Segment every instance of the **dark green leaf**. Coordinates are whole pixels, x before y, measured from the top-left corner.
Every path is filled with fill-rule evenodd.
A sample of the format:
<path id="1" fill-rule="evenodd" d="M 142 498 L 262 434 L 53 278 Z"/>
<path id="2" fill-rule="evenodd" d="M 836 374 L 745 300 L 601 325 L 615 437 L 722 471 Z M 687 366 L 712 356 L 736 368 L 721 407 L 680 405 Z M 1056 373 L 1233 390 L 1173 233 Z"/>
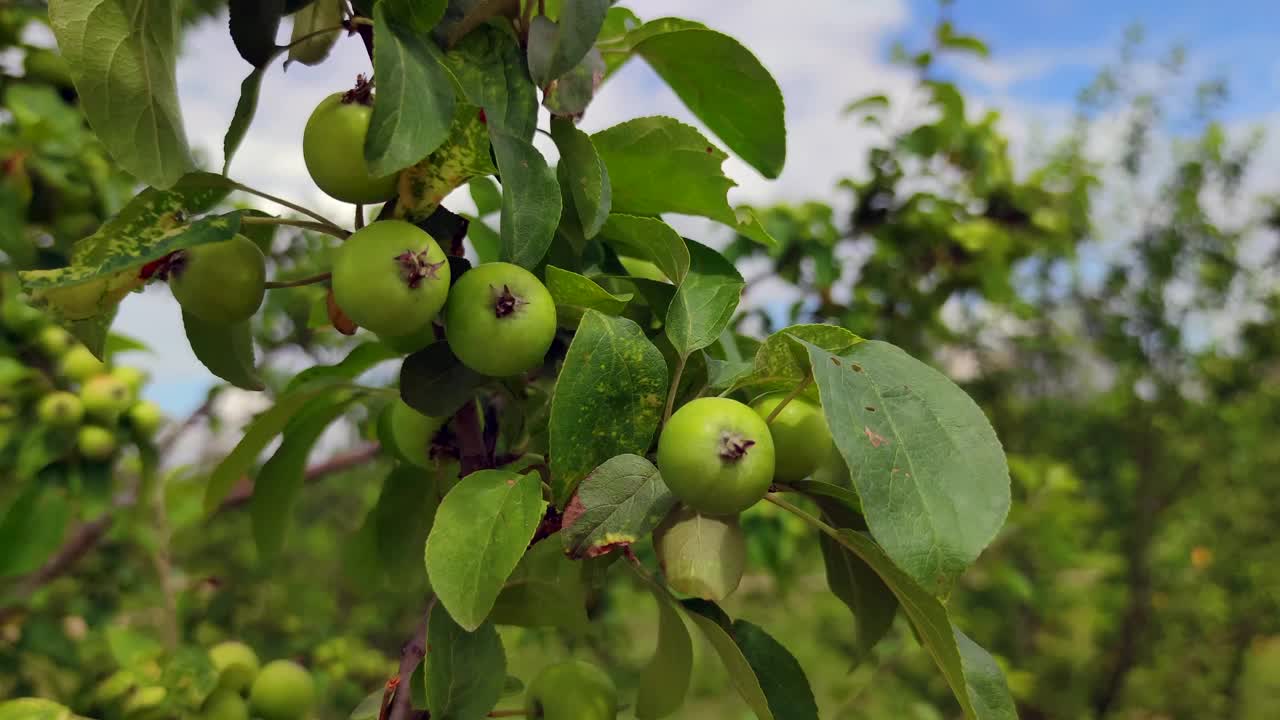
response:
<path id="1" fill-rule="evenodd" d="M 677 603 L 670 593 L 646 577 L 646 583 L 655 599 L 659 615 L 657 644 L 653 657 L 640 673 L 636 710 L 637 720 L 655 720 L 672 714 L 683 705 L 693 674 L 693 655 L 692 640 L 682 618 Z"/>
<path id="2" fill-rule="evenodd" d="M 542 23 L 551 23 L 552 32 L 540 32 L 535 36 L 531 31 L 529 42 L 531 73 L 538 86 L 544 86 L 565 73 L 578 64 L 594 44 L 603 24 L 610 4 L 609 0 L 564 0 L 556 23 L 542 17 Z M 538 72 L 534 73 L 533 60 L 535 56 L 546 58 L 544 62 L 540 62 Z"/>
<path id="3" fill-rule="evenodd" d="M 650 533 L 668 513 L 676 502 L 654 465 L 639 455 L 625 454 L 611 458 L 592 471 L 579 485 L 564 513 L 561 532 L 565 551 L 574 557 L 595 557 L 610 552 L 618 547 L 635 543 Z"/>
<path id="4" fill-rule="evenodd" d="M 439 600 L 460 625 L 473 631 L 484 622 L 503 586 L 523 555 L 543 515 L 545 507 L 537 474 L 520 474 L 498 470 L 482 470 L 466 476 L 444 497 L 426 545 L 426 564 L 430 580 Z"/>
<path id="5" fill-rule="evenodd" d="M 745 283 L 733 265 L 716 251 L 693 241 L 686 241 L 690 259 L 690 268 L 677 290 L 667 311 L 665 332 L 679 355 L 686 356 L 717 341 L 731 319 L 739 303 Z"/>
<path id="6" fill-rule="evenodd" d="M 481 720 L 492 709 L 501 696 L 506 674 L 506 659 L 501 640 L 492 624 L 487 622 L 469 632 L 454 622 L 444 607 L 437 605 L 430 613 L 428 629 L 430 652 L 426 660 L 425 681 L 429 711 L 432 720 Z"/>
<path id="7" fill-rule="evenodd" d="M 71 508 L 63 490 L 30 480 L 0 519 L 0 577 L 26 574 L 39 568 L 49 556 L 59 548 L 68 522 L 71 516 Z"/>
<path id="8" fill-rule="evenodd" d="M 490 618 L 495 624 L 528 627 L 548 626 L 557 627 L 573 632 L 585 630 L 589 623 L 586 610 L 586 588 L 583 578 L 583 564 L 570 559 L 561 551 L 560 545 L 552 540 L 544 540 L 530 548 L 506 582 L 494 605 Z"/>
<path id="9" fill-rule="evenodd" d="M 841 600 L 853 613 L 855 626 L 855 645 L 857 653 L 855 661 L 860 662 L 866 659 L 874 647 L 891 629 L 898 605 L 897 599 L 886 585 L 864 561 L 827 536 L 821 534 L 819 541 L 825 567 L 828 586 L 833 594 Z"/>
<path id="10" fill-rule="evenodd" d="M 594 310 L 607 315 L 619 315 L 631 298 L 631 294 L 615 295 L 610 293 L 591 279 L 573 272 L 549 265 L 546 268 L 546 286 L 555 302 L 558 319 L 561 325 L 570 328 L 576 328 L 586 310 Z"/>
<path id="11" fill-rule="evenodd" d="M 411 30 L 416 34 L 425 35 L 431 31 L 442 19 L 448 6 L 448 0 L 383 0 L 380 4 L 387 5 L 395 18 L 407 28 Z M 377 11 L 375 7 L 375 17 Z"/>
<path id="12" fill-rule="evenodd" d="M 376 529 L 376 545 L 379 564 L 397 585 L 412 584 L 411 579 L 424 575 L 421 552 L 428 537 L 440 502 L 440 496 L 432 471 L 410 465 L 400 465 L 389 473 L 384 480 L 380 496 L 373 510 Z"/>
<path id="13" fill-rule="evenodd" d="M 260 559 L 265 562 L 271 562 L 277 557 L 291 523 L 292 509 L 303 483 L 307 460 L 315 444 L 324 430 L 346 410 L 353 398 L 348 393 L 328 393 L 310 401 L 285 425 L 281 445 L 256 474 L 251 504 L 251 514 L 253 533 Z"/>
<path id="14" fill-rule="evenodd" d="M 275 41 L 281 17 L 284 13 L 284 0 L 229 0 L 229 20 L 230 34 L 240 56 L 256 68 L 269 63 L 276 53 L 277 47 Z"/>
<path id="15" fill-rule="evenodd" d="M 306 65 L 317 65 L 326 58 L 342 33 L 340 29 L 303 40 L 303 38 L 326 29 L 338 27 L 341 23 L 343 14 L 343 0 L 315 0 L 294 14 L 290 44 L 288 52 L 288 62 L 300 62 Z"/>
<path id="16" fill-rule="evenodd" d="M 537 105 L 536 91 L 527 73 L 523 54 L 514 40 L 508 35 L 493 27 L 486 25 L 470 33 L 445 55 L 445 61 L 467 102 L 484 110 L 489 127 L 530 143 L 536 127 Z M 502 179 L 506 183 L 506 172 Z"/>
<path id="17" fill-rule="evenodd" d="M 916 581 L 938 595 L 946 595 L 956 577 L 974 560 L 1003 524 L 1010 502 L 1009 475 L 1002 448 L 982 410 L 946 377 L 886 342 L 861 342 L 840 357 L 814 345 L 807 345 L 822 403 L 836 445 L 850 469 L 871 532 L 887 553 Z"/>
<path id="18" fill-rule="evenodd" d="M 472 398 L 477 389 L 489 379 L 465 367 L 452 353 L 445 341 L 438 341 L 406 357 L 400 372 L 400 393 L 403 400 L 413 408 L 428 416 L 451 416 L 466 402 Z"/>
<path id="19" fill-rule="evenodd" d="M 252 334 L 248 321 L 230 325 L 212 324 L 183 311 L 184 328 L 193 353 L 214 375 L 240 388 L 257 391 L 265 387 L 256 370 Z"/>
<path id="20" fill-rule="evenodd" d="M 554 171 L 548 166 L 544 157 L 529 141 L 501 132 L 491 126 L 490 139 L 502 179 L 503 193 L 500 228 L 502 247 L 501 259 L 528 268 L 535 268 L 543 258 L 551 244 L 562 210 L 560 189 Z"/>
<path id="21" fill-rule="evenodd" d="M 633 216 L 614 213 L 609 215 L 602 231 L 602 238 L 622 255 L 635 257 L 653 262 L 673 283 L 679 284 L 685 279 L 690 267 L 690 252 L 684 241 L 674 229 L 657 218 Z"/>
<path id="22" fill-rule="evenodd" d="M 681 601 L 688 617 L 709 642 L 724 666 L 730 682 L 759 720 L 775 720 L 769 701 L 754 670 L 733 637 L 733 625 L 718 606 L 705 600 L 692 599 Z"/>
<path id="23" fill-rule="evenodd" d="M 647 451 L 660 417 L 667 386 L 667 368 L 661 354 L 645 336 L 641 328 L 632 321 L 587 311 L 571 344 L 558 379 L 551 407 L 550 426 L 550 454 L 553 471 L 553 499 L 557 506 L 564 506 L 581 480 L 602 463 L 615 456 L 626 453 L 643 454 Z"/>
<path id="24" fill-rule="evenodd" d="M 594 237 L 600 231 L 609 215 L 611 204 L 611 193 L 608 171 L 587 134 L 580 130 L 569 121 L 557 118 L 551 121 L 551 133 L 560 153 L 560 176 L 573 196 L 573 204 L 578 216 L 584 236 L 588 238 Z"/>
<path id="25" fill-rule="evenodd" d="M 817 720 L 818 714 L 816 703 L 805 673 L 793 655 L 783 646 L 759 627 L 739 618 L 732 624 L 733 639 L 756 674 L 774 717 L 780 720 Z"/>
<path id="26" fill-rule="evenodd" d="M 632 32 L 637 39 L 632 51 L 646 60 L 697 117 L 731 149 L 768 178 L 776 178 L 782 170 L 786 152 L 786 141 L 783 99 L 776 81 L 751 52 L 731 37 L 706 28 L 677 26 L 667 31 L 664 20 L 656 20 Z"/>
<path id="27" fill-rule="evenodd" d="M 392 173 L 414 164 L 439 147 L 448 137 L 455 110 L 455 95 L 441 53 L 429 36 L 412 28 L 413 6 L 403 2 L 379 2 L 374 9 L 375 31 L 378 41 L 374 46 L 374 60 L 377 82 L 373 111 L 363 153 L 372 175 L 381 176 Z"/>

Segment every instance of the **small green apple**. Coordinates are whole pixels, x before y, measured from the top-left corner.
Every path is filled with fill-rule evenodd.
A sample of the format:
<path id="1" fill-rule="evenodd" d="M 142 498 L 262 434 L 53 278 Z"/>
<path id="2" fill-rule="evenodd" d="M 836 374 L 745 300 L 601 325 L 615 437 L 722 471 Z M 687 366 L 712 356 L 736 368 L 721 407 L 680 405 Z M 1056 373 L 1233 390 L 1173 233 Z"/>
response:
<path id="1" fill-rule="evenodd" d="M 117 379 L 129 387 L 135 398 L 145 383 L 147 378 L 147 374 L 138 368 L 127 366 L 119 366 L 111 369 L 110 374 Z"/>
<path id="2" fill-rule="evenodd" d="M 717 517 L 700 514 L 681 504 L 668 516 L 653 533 L 655 550 L 668 584 L 679 592 L 715 602 L 723 600 L 737 589 L 744 571 L 747 551 L 745 538 L 737 516 Z"/>
<path id="3" fill-rule="evenodd" d="M 80 398 L 88 415 L 110 423 L 114 422 L 128 409 L 132 402 L 132 394 L 127 386 L 109 374 L 101 374 L 91 378 L 85 382 L 80 391 Z"/>
<path id="4" fill-rule="evenodd" d="M 448 419 L 423 415 L 408 405 L 401 399 L 397 399 L 383 411 L 378 423 L 378 432 L 380 443 L 402 460 L 419 467 L 430 468 L 434 466 L 430 458 L 432 440 Z"/>
<path id="5" fill-rule="evenodd" d="M 116 449 L 116 440 L 114 434 L 109 430 L 99 426 L 89 425 L 80 428 L 77 438 L 77 446 L 81 455 L 87 459 L 101 461 L 110 458 Z"/>
<path id="6" fill-rule="evenodd" d="M 41 421 L 49 425 L 62 428 L 70 428 L 78 426 L 84 417 L 85 411 L 82 401 L 73 393 L 62 391 L 57 391 L 44 396 L 40 401 L 37 407 L 37 415 Z"/>
<path id="7" fill-rule="evenodd" d="M 70 349 L 62 358 L 60 365 L 61 374 L 74 382 L 83 382 L 96 375 L 106 372 L 106 366 L 86 347 L 81 344 Z"/>
<path id="8" fill-rule="evenodd" d="M 829 455 L 833 446 L 831 434 L 821 406 L 797 396 L 787 403 L 768 426 L 773 440 L 775 451 L 775 481 L 786 483 L 798 481 L 810 476 Z M 752 408 L 763 418 L 767 419 L 786 397 L 786 393 L 774 393 L 759 398 L 752 403 Z"/>
<path id="9" fill-rule="evenodd" d="M 544 720 L 615 720 L 618 712 L 618 700 L 616 687 L 611 678 L 598 667 L 581 661 L 571 660 L 546 667 L 531 683 L 526 694 L 525 708 L 528 717 Z"/>
<path id="10" fill-rule="evenodd" d="M 237 693 L 241 693 L 250 687 L 259 673 L 260 661 L 254 650 L 246 644 L 235 641 L 224 641 L 210 648 L 209 653 L 210 660 L 219 674 L 219 688 Z"/>
<path id="11" fill-rule="evenodd" d="M 250 716 L 247 703 L 235 692 L 219 688 L 205 702 L 199 716 L 203 720 L 249 720 Z"/>
<path id="12" fill-rule="evenodd" d="M 36 337 L 36 344 L 45 356 L 51 358 L 60 358 L 76 344 L 74 337 L 64 329 L 55 325 L 49 325 L 40 330 Z"/>
<path id="13" fill-rule="evenodd" d="M 253 682 L 250 694 L 251 715 L 262 720 L 302 720 L 309 717 L 315 703 L 315 688 L 311 675 L 305 668 L 291 661 L 277 660 L 264 665 Z"/>
<path id="14" fill-rule="evenodd" d="M 15 297 L 11 297 L 4 300 L 0 308 L 0 320 L 6 329 L 15 335 L 21 337 L 28 337 L 37 332 L 45 324 L 45 316 L 38 310 Z"/>
<path id="15" fill-rule="evenodd" d="M 163 412 L 157 404 L 149 401 L 140 401 L 130 407 L 127 414 L 128 421 L 137 432 L 146 437 L 151 437 L 159 428 L 163 422 L 164 418 Z"/>

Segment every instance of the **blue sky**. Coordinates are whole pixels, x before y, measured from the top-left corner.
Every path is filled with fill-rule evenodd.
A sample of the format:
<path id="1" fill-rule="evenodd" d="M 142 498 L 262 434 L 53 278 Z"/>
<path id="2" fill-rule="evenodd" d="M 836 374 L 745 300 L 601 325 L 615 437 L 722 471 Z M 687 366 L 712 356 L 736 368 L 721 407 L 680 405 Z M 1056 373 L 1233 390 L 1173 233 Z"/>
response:
<path id="1" fill-rule="evenodd" d="M 1127 28 L 1139 21 L 1145 28 L 1150 58 L 1178 42 L 1188 45 L 1196 73 L 1229 76 L 1235 94 L 1226 116 L 1243 124 L 1273 124 L 1279 137 L 1280 62 L 1274 52 L 1280 25 L 1280 9 L 1264 1 L 1163 3 L 1152 0 L 959 0 L 949 11 L 959 31 L 981 36 L 993 49 L 991 61 L 952 63 L 947 70 L 971 95 L 971 104 L 999 108 L 1015 150 L 1033 145 L 1037 137 L 1065 126 L 1076 94 L 1116 52 Z M 672 15 L 691 17 L 734 36 L 754 50 L 779 81 L 787 104 L 788 164 L 778 181 L 767 181 L 732 157 L 724 169 L 740 185 L 731 192 L 732 202 L 765 203 L 814 199 L 839 202 L 835 182 L 857 170 L 868 147 L 880 138 L 839 112 L 849 100 L 870 93 L 888 93 L 897 108 L 910 107 L 913 74 L 886 61 L 894 40 L 920 40 L 938 15 L 932 0 L 804 0 L 803 12 L 781 20 L 777 0 L 697 3 L 680 0 L 633 0 L 626 3 L 646 19 Z M 293 66 L 286 75 L 277 65 L 265 76 L 259 112 L 231 172 L 234 178 L 340 217 L 349 217 L 347 208 L 324 197 L 308 179 L 300 155 L 301 129 L 311 108 L 325 95 L 350 84 L 357 72 L 368 72 L 369 63 L 357 39 L 342 40 L 329 62 L 317 68 Z M 179 88 L 190 142 L 213 159 L 220 158 L 221 140 L 236 101 L 240 79 L 249 67 L 237 56 L 220 18 L 192 31 L 178 65 Z M 164 287 L 127 299 L 116 327 L 123 332 L 148 339 L 156 352 L 130 359 L 152 371 L 154 383 L 149 395 L 178 416 L 199 404 L 211 379 L 187 348 L 177 308 Z M 666 114 L 694 122 L 678 100 L 643 63 L 633 62 L 605 85 L 582 123 L 592 132 L 639 115 Z M 787 302 L 785 287 L 763 283 L 753 285 L 751 303 Z M 445 204 L 465 210 L 470 199 L 454 196 Z"/>

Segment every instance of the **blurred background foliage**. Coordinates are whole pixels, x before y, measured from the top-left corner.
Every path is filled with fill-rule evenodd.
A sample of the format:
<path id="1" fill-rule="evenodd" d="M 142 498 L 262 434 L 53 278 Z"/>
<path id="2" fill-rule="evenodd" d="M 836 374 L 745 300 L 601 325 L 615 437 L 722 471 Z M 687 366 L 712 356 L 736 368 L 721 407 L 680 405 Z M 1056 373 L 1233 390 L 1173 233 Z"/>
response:
<path id="1" fill-rule="evenodd" d="M 985 46 L 942 22 L 927 49 L 894 51 L 920 78 L 908 113 L 878 95 L 850 102 L 848 120 L 878 126 L 881 140 L 827 199 L 756 209 L 780 245 L 768 252 L 750 241 L 730 241 L 729 255 L 792 300 L 756 302 L 739 327 L 755 336 L 794 322 L 828 322 L 899 345 L 961 380 L 989 414 L 1009 454 L 1015 502 L 1004 532 L 965 577 L 951 605 L 975 640 L 999 655 L 1024 718 L 1267 718 L 1280 706 L 1280 541 L 1280 449 L 1268 437 L 1280 421 L 1280 301 L 1275 280 L 1280 201 L 1244 194 L 1259 137 L 1230 131 L 1217 114 L 1228 89 L 1218 79 L 1194 77 L 1178 50 L 1160 58 L 1157 81 L 1132 71 L 1153 55 L 1135 32 L 1096 82 L 1081 91 L 1075 123 L 1056 141 L 1015 156 L 995 110 L 982 110 L 947 78 L 940 61 L 950 53 L 986 54 Z M 67 571 L 35 584 L 30 574 L 0 578 L 0 698 L 32 694 L 56 698 L 92 718 L 121 715 L 103 685 L 123 669 L 145 684 L 162 672 L 138 646 L 172 626 L 183 647 L 204 648 L 229 637 L 250 643 L 263 659 L 296 658 L 317 673 L 324 718 L 339 718 L 393 675 L 400 644 L 419 611 L 426 578 L 370 576 L 354 546 L 390 465 L 364 458 L 315 476 L 285 557 L 269 568 L 255 562 L 248 516 L 231 504 L 206 522 L 199 509 L 207 458 L 171 470 L 165 478 L 167 534 L 157 534 L 148 516 L 124 512 Z M 903 623 L 856 666 L 849 611 L 828 592 L 815 537 L 763 503 L 744 516 L 751 556 L 749 576 L 725 608 L 781 637 L 809 673 L 824 718 L 947 718 L 956 714 L 941 681 Z M 115 172 L 79 115 L 57 56 L 23 43 L 23 25 L 42 22 L 38 9 L 0 8 L 0 43 L 23 56 L 22 70 L 2 78 L 0 243 L 10 267 L 60 264 L 67 248 L 119 206 L 130 184 Z M 603 662 L 626 692 L 652 648 L 656 613 L 649 593 L 615 569 L 607 590 L 592 594 L 590 629 L 504 628 L 513 676 L 523 677 L 569 653 Z M 345 340 L 323 329 L 323 297 L 306 288 L 272 295 L 257 330 L 283 382 L 300 363 L 332 358 Z M 678 717 L 751 717 L 701 646 L 692 697 Z M 314 273 L 323 247 L 310 238 L 260 236 L 280 277 Z M 333 445 L 365 449 L 373 432 L 357 417 Z M 213 401 L 173 432 L 221 422 Z M 78 509 L 81 531 L 103 512 L 86 504 Z M 156 542 L 171 561 L 156 571 Z"/>

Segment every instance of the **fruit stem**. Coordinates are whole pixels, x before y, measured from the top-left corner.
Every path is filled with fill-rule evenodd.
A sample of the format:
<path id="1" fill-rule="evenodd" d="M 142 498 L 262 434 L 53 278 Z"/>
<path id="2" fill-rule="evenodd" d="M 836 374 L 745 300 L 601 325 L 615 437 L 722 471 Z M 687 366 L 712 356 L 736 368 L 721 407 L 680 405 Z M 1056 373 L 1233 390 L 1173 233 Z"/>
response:
<path id="1" fill-rule="evenodd" d="M 789 512 L 838 542 L 842 545 L 846 544 L 836 529 L 809 513 L 774 493 L 767 493 L 764 499 L 780 508 Z"/>
<path id="2" fill-rule="evenodd" d="M 322 224 L 339 231 L 345 232 L 340 226 L 316 212 L 297 204 L 237 182 L 228 179 L 229 184 L 234 188 L 257 196 L 310 217 Z"/>
<path id="3" fill-rule="evenodd" d="M 286 218 L 244 216 L 240 219 L 242 224 L 275 225 L 291 226 L 323 233 L 345 240 L 351 233 L 336 226 L 322 223 Z"/>
<path id="4" fill-rule="evenodd" d="M 363 204 L 356 204 L 354 212 L 354 226 L 356 230 L 362 229 L 365 225 L 365 221 L 364 208 Z"/>
<path id="5" fill-rule="evenodd" d="M 798 384 L 771 412 L 766 419 L 766 424 L 771 424 L 785 407 L 790 402 L 800 395 L 809 385 L 812 381 L 812 375 L 804 377 L 806 378 Z"/>
<path id="6" fill-rule="evenodd" d="M 294 280 L 284 281 L 269 281 L 264 284 L 267 289 L 273 289 L 288 288 L 320 283 L 330 280 L 331 273 L 326 272 Z"/>
<path id="7" fill-rule="evenodd" d="M 687 360 L 687 356 L 681 354 L 677 359 L 676 365 L 666 401 L 663 419 L 663 426 L 668 422 L 673 411 L 675 399 L 677 394 L 680 382 Z"/>

